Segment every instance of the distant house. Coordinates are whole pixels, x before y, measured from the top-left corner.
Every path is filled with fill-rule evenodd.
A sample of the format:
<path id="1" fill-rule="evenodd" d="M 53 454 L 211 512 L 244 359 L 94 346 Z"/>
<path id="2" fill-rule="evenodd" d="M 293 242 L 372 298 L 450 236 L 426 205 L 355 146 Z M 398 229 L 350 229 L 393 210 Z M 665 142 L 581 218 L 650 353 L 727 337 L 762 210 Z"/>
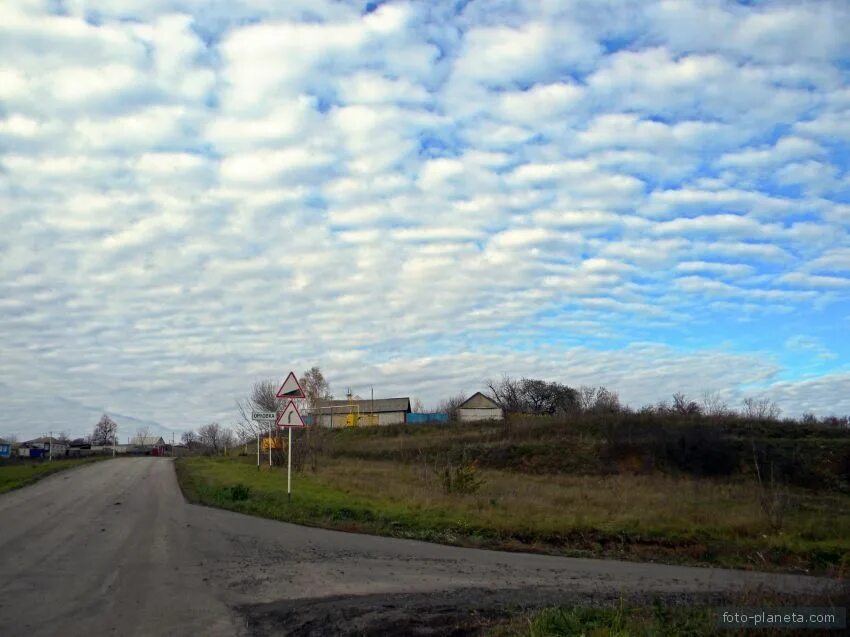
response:
<path id="1" fill-rule="evenodd" d="M 8 442 L 0 438 L 0 458 L 9 458 L 11 455 L 11 443 Z"/>
<path id="2" fill-rule="evenodd" d="M 344 427 L 355 419 L 358 425 L 381 425 L 404 424 L 407 414 L 411 413 L 411 406 L 409 397 L 394 398 L 357 400 L 331 400 L 322 402 L 318 411 L 318 423 L 327 427 Z M 316 414 L 307 422 L 315 420 Z"/>
<path id="3" fill-rule="evenodd" d="M 501 420 L 505 417 L 502 408 L 493 400 L 480 392 L 477 392 L 458 406 L 458 417 L 461 422 L 465 422 L 489 420 Z"/>
<path id="4" fill-rule="evenodd" d="M 68 444 L 52 437 L 45 436 L 24 442 L 19 450 L 19 455 L 33 457 L 61 457 L 67 455 Z M 20 452 L 24 447 L 30 451 L 24 454 Z"/>
<path id="5" fill-rule="evenodd" d="M 131 438 L 130 442 L 130 446 L 135 448 L 134 451 L 148 453 L 152 455 L 163 455 L 166 448 L 166 444 L 161 436 L 136 436 Z"/>
<path id="6" fill-rule="evenodd" d="M 130 439 L 130 444 L 139 447 L 148 448 L 161 447 L 165 447 L 165 442 L 161 436 L 135 436 Z"/>

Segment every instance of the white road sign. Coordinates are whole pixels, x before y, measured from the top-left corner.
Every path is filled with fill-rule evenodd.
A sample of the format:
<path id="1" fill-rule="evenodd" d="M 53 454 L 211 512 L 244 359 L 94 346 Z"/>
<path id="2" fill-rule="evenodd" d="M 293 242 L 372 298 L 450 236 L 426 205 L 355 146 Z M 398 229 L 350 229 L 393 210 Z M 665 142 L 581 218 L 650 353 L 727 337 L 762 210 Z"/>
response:
<path id="1" fill-rule="evenodd" d="M 279 428 L 302 428 L 306 426 L 298 410 L 293 401 L 290 400 L 286 408 L 277 416 L 276 425 Z"/>
<path id="2" fill-rule="evenodd" d="M 257 421 L 275 420 L 277 416 L 276 412 L 258 411 L 253 411 L 252 414 L 252 420 Z"/>
<path id="3" fill-rule="evenodd" d="M 293 372 L 290 372 L 278 391 L 276 395 L 277 398 L 302 399 L 306 397 L 296 377 Z"/>

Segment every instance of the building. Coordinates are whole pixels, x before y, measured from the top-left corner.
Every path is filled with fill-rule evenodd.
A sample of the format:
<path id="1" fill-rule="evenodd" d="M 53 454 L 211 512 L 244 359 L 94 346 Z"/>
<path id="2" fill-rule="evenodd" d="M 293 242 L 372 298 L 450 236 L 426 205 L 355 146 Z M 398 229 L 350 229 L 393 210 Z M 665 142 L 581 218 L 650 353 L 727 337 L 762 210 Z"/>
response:
<path id="1" fill-rule="evenodd" d="M 68 444 L 52 437 L 45 436 L 25 442 L 21 446 L 21 448 L 26 448 L 31 451 L 22 453 L 19 451 L 19 455 L 23 457 L 62 457 L 67 455 Z"/>
<path id="2" fill-rule="evenodd" d="M 477 392 L 458 406 L 458 417 L 461 422 L 465 422 L 489 420 L 501 420 L 505 417 L 502 408 L 493 400 L 480 392 Z"/>
<path id="3" fill-rule="evenodd" d="M 11 454 L 11 443 L 4 440 L 0 438 L 0 458 L 10 458 Z"/>
<path id="4" fill-rule="evenodd" d="M 152 455 L 163 455 L 167 445 L 161 436 L 135 436 L 130 439 L 129 446 L 135 448 L 130 451 L 149 453 Z"/>
<path id="5" fill-rule="evenodd" d="M 396 398 L 353 400 L 331 400 L 322 402 L 318 411 L 320 412 L 319 422 L 322 426 L 335 428 L 356 425 L 360 426 L 401 424 L 405 423 L 407 414 L 411 413 L 411 406 L 409 397 Z"/>

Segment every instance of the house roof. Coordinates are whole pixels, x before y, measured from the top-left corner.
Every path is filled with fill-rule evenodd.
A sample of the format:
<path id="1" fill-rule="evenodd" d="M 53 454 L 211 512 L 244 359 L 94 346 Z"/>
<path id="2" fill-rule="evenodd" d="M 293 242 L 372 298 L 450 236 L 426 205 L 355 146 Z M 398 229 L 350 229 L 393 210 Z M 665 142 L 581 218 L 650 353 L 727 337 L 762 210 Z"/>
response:
<path id="1" fill-rule="evenodd" d="M 410 401 L 409 397 L 402 397 L 400 398 L 370 399 L 352 401 L 358 408 L 360 414 L 371 413 L 402 412 L 411 413 Z M 348 408 L 351 403 L 347 400 L 330 400 L 321 402 L 320 407 L 320 412 L 344 413 L 348 413 Z"/>
<path id="2" fill-rule="evenodd" d="M 480 392 L 477 392 L 458 406 L 458 409 L 498 409 L 501 407 L 494 400 Z"/>
<path id="3" fill-rule="evenodd" d="M 143 437 L 135 436 L 131 439 L 131 443 L 135 445 L 152 446 L 160 444 L 165 444 L 161 436 L 147 436 Z"/>
<path id="4" fill-rule="evenodd" d="M 47 436 L 43 436 L 24 442 L 26 443 L 22 443 L 26 445 L 33 444 L 40 444 L 48 442 L 52 444 L 64 444 L 56 438 Z"/>

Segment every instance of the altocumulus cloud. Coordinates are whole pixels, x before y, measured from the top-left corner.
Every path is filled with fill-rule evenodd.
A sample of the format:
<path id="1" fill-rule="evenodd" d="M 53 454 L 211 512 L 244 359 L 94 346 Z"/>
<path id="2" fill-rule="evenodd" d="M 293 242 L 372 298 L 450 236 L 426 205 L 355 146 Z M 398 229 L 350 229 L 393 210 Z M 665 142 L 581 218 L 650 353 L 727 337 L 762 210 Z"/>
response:
<path id="1" fill-rule="evenodd" d="M 848 412 L 850 158 L 850 10 L 845 2 L 598 2 L 263 2 L 12 0 L 0 4 L 0 374 L 1 432 L 27 436 L 51 429 L 87 432 L 101 409 L 180 429 L 233 418 L 233 400 L 255 380 L 320 363 L 336 389 L 419 396 L 429 404 L 450 393 L 480 389 L 484 379 L 505 373 L 611 386 L 635 406 L 679 392 L 721 391 L 732 404 L 748 393 L 771 396 L 790 414 Z"/>

